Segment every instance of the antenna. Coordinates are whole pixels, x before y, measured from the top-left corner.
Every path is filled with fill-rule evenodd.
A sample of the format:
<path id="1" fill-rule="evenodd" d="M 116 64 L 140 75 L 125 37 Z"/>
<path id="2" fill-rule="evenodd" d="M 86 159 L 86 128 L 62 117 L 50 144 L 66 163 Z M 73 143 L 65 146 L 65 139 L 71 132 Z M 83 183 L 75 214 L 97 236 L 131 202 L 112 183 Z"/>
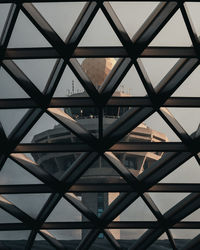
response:
<path id="1" fill-rule="evenodd" d="M 74 94 L 74 80 L 72 80 L 72 94 Z"/>

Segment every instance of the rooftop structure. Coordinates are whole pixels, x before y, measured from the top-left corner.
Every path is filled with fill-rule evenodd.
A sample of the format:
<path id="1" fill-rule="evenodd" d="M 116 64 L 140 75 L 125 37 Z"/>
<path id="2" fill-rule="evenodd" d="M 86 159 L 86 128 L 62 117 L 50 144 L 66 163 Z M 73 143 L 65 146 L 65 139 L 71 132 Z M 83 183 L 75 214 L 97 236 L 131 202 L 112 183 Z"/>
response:
<path id="1" fill-rule="evenodd" d="M 44 170 L 58 178 L 64 175 L 71 166 L 82 153 L 74 152 L 67 153 L 63 152 L 58 155 L 55 153 L 48 154 L 44 153 L 32 154 L 35 161 Z M 111 156 L 116 158 L 118 160 L 136 177 L 142 173 L 145 169 L 150 168 L 153 162 L 161 159 L 163 152 L 117 152 L 113 155 L 111 152 Z M 95 162 L 91 164 L 89 168 L 80 178 L 80 182 L 89 183 L 108 183 L 111 181 L 118 182 L 121 177 L 112 167 L 110 162 L 103 157 L 101 155 Z M 94 59 L 85 59 L 82 63 L 82 67 L 83 69 L 95 86 L 99 88 L 112 69 L 116 61 L 114 58 L 98 59 Z M 66 108 L 65 112 L 78 122 L 81 127 L 86 130 L 95 137 L 98 137 L 99 126 L 98 121 L 98 111 L 87 107 L 82 107 L 78 108 Z M 58 143 L 63 144 L 67 143 L 80 142 L 75 135 L 60 125 L 58 125 L 52 128 L 34 136 L 32 143 L 57 144 Z M 96 214 L 100 218 L 104 211 L 111 203 L 115 199 L 119 196 L 119 193 L 80 193 L 81 199 L 84 204 Z M 167 138 L 164 134 L 154 130 L 142 123 L 133 130 L 120 141 L 127 142 L 131 146 L 132 143 L 139 142 L 166 142 Z M 128 111 L 129 107 L 123 107 L 117 106 L 104 109 L 103 112 L 103 124 L 104 130 L 110 126 Z M 120 239 L 120 230 L 109 230 L 116 239 Z M 84 97 L 86 93 L 75 94 L 72 96 L 80 97 Z M 88 230 L 83 230 L 82 235 L 83 239 L 88 233 Z M 128 95 L 118 92 L 114 96 L 126 96 Z M 82 221 L 89 221 L 86 217 L 82 215 Z M 98 237 L 100 239 L 104 238 L 104 236 L 101 232 Z M 119 221 L 121 216 L 118 216 L 114 221 Z"/>

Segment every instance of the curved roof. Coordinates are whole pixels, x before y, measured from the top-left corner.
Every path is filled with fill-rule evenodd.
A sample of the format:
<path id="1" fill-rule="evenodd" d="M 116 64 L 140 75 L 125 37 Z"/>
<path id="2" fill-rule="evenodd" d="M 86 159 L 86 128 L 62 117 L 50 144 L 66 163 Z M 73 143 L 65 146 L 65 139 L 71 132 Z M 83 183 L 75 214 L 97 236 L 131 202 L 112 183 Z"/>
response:
<path id="1" fill-rule="evenodd" d="M 82 63 L 81 65 L 84 71 L 96 87 L 99 87 L 103 82 L 110 72 L 114 66 L 116 62 L 117 61 L 113 58 L 86 58 Z"/>

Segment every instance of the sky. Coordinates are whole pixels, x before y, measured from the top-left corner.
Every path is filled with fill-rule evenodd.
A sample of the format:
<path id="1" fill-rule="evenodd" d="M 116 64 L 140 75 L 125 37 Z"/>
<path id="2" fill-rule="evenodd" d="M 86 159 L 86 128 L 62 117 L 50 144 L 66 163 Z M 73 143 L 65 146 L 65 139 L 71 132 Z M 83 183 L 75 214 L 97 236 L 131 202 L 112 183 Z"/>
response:
<path id="1" fill-rule="evenodd" d="M 38 3 L 34 5 L 47 20 L 51 26 L 55 29 L 60 37 L 65 40 L 70 30 L 84 5 L 84 2 L 77 3 Z M 131 38 L 145 20 L 145 19 L 157 5 L 157 2 L 129 3 L 112 2 L 111 4 Z M 121 46 L 121 44 L 109 25 L 102 12 L 99 11 L 93 21 L 80 43 L 79 46 Z M 150 44 L 152 46 L 191 46 L 191 41 L 189 36 L 180 11 L 178 11 L 166 26 Z M 21 11 L 8 46 L 9 48 L 38 47 L 50 46 Z M 53 67 L 55 62 L 54 58 L 38 60 L 15 60 L 16 65 L 23 70 L 36 86 L 42 92 Z M 141 60 L 148 74 L 154 88 L 163 77 L 173 66 L 178 60 L 178 58 L 169 59 L 163 58 L 142 58 Z M 34 184 L 41 182 L 33 177 L 10 160 L 7 160 L 4 167 L 1 172 L 0 179 L 1 184 Z M 194 158 L 192 158 L 182 166 L 167 177 L 161 182 L 176 182 L 195 183 L 200 181 L 200 172 L 198 164 Z M 35 195 L 37 194 L 27 195 L 5 195 L 6 198 L 14 202 L 32 216 L 35 217 L 44 203 L 47 199 L 49 194 Z M 200 110 L 196 108 L 169 108 L 170 111 L 190 135 L 197 129 L 199 124 Z M 118 90 L 128 93 L 132 96 L 145 96 L 146 92 L 133 65 L 118 88 Z M 27 95 L 6 72 L 2 67 L 0 73 L 1 89 L 0 94 L 0 98 L 27 98 Z M 198 68 L 189 76 L 178 90 L 172 96 L 183 96 L 200 97 L 199 81 L 200 77 L 200 68 Z M 67 96 L 71 93 L 72 87 L 72 81 L 74 81 L 76 92 L 84 90 L 80 83 L 68 67 L 67 67 L 55 92 L 54 97 L 62 97 Z M 80 221 L 80 214 L 76 211 L 65 201 L 61 200 L 56 209 L 47 221 L 61 220 L 65 219 L 70 220 Z M 28 110 L 0 110 L 0 119 L 7 135 L 9 135 L 13 128 Z M 121 220 L 131 220 L 144 218 L 144 220 L 153 220 L 152 215 L 148 211 L 142 201 L 138 200 L 137 204 L 131 205 L 121 216 Z M 148 126 L 167 135 L 169 141 L 181 141 L 162 119 L 157 112 L 143 122 Z M 155 193 L 150 195 L 163 213 L 181 199 L 188 194 L 175 194 L 169 193 L 163 194 Z M 41 132 L 54 127 L 57 122 L 45 114 L 41 118 L 35 125 L 22 142 L 26 143 L 30 143 L 34 135 Z M 200 4 L 196 3 L 187 4 L 189 11 L 193 14 L 192 18 L 198 35 L 200 35 Z M 194 230 L 173 230 L 173 234 L 177 237 L 194 237 L 198 232 Z M 0 33 L 2 31 L 9 5 L 6 4 L 0 7 Z M 12 222 L 17 222 L 17 220 L 0 209 L 0 220 Z M 122 237 L 138 237 L 141 231 L 126 230 L 122 232 Z M 60 238 L 67 236 L 72 237 L 80 237 L 80 231 L 70 235 L 69 232 L 56 231 L 57 237 Z M 29 234 L 26 232 L 14 232 L 12 236 L 19 240 Z M 200 213 L 197 211 L 187 219 L 191 220 L 200 218 Z M 10 233 L 6 232 L 0 235 L 0 239 L 10 239 Z M 144 213 L 140 213 L 142 206 Z M 83 59 L 78 59 L 80 63 Z M 67 213 L 62 213 L 62 211 L 67 211 Z"/>

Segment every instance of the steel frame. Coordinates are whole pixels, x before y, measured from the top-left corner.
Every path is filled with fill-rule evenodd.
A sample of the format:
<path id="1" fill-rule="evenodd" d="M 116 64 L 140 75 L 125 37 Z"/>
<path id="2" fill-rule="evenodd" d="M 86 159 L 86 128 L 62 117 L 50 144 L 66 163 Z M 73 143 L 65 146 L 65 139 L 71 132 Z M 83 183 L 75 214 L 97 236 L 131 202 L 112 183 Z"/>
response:
<path id="1" fill-rule="evenodd" d="M 184 1 L 168 1 L 160 3 L 131 40 L 115 12 L 108 1 L 87 1 L 65 42 L 61 39 L 32 3 L 37 2 L 55 2 L 52 0 L 0 0 L 0 6 L 4 3 L 11 3 L 10 8 L 0 41 L 0 64 L 6 71 L 27 94 L 31 98 L 7 99 L 0 99 L 0 109 L 20 109 L 25 108 L 30 109 L 13 130 L 11 134 L 7 137 L 2 126 L 0 128 L 1 147 L 0 170 L 8 157 L 45 184 L 38 185 L 0 185 L 0 194 L 49 193 L 51 194 L 35 220 L 1 195 L 0 197 L 0 207 L 23 223 L 12 223 L 0 224 L 0 231 L 7 230 L 31 230 L 26 246 L 26 250 L 30 250 L 38 233 L 56 249 L 64 249 L 63 244 L 47 231 L 50 229 L 90 229 L 85 238 L 80 242 L 78 249 L 89 249 L 100 232 L 104 233 L 114 249 L 121 249 L 119 242 L 114 238 L 109 229 L 114 228 L 144 228 L 149 229 L 128 249 L 146 249 L 166 231 L 172 249 L 177 249 L 170 228 L 195 229 L 200 229 L 200 222 L 182 222 L 180 221 L 200 207 L 200 183 L 188 184 L 158 184 L 159 181 L 179 167 L 194 155 L 199 164 L 200 139 L 199 130 L 190 135 L 185 131 L 174 117 L 167 112 L 167 107 L 173 107 L 200 108 L 200 97 L 172 97 L 173 93 L 196 68 L 200 62 L 200 42 Z M 79 138 L 83 142 L 63 145 L 55 144 L 24 144 L 20 142 L 44 113 L 48 114 Z M 125 143 L 119 142 L 123 137 L 151 115 L 157 111 L 163 119 L 181 140 L 181 142 L 153 143 Z M 80 41 L 100 8 L 121 42 L 122 47 L 77 47 Z M 148 46 L 153 39 L 177 11 L 181 11 L 184 20 L 192 42 L 192 47 L 152 47 Z M 28 152 L 82 152 L 81 156 L 75 161 L 63 177 L 59 180 L 49 174 L 23 154 Z M 44 48 L 7 48 L 11 36 L 20 10 L 24 13 L 27 17 L 52 46 Z M 164 157 L 137 178 L 111 153 L 118 151 L 162 151 L 167 152 Z M 112 71 L 98 92 L 84 72 L 76 59 L 82 57 L 120 57 Z M 44 91 L 40 92 L 22 70 L 12 61 L 19 59 L 47 59 L 53 58 L 57 60 L 48 80 Z M 99 109 L 99 135 L 98 140 L 74 120 L 58 108 L 63 107 L 81 107 L 95 107 Z M 82 175 L 99 156 L 103 156 L 118 173 L 122 178 L 118 180 L 111 180 L 107 183 L 83 183 L 79 180 Z M 99 218 L 76 198 L 75 192 L 121 192 L 117 199 L 109 206 Z M 52 98 L 67 64 L 72 70 L 88 94 L 86 98 L 77 97 L 71 98 Z M 181 58 L 154 89 L 140 59 L 141 57 L 158 58 Z M 148 94 L 143 97 L 112 97 L 112 95 L 133 64 L 134 65 Z M 113 221 L 119 214 L 138 198 L 142 198 L 156 218 L 157 222 L 131 222 L 123 221 L 117 222 Z M 62 197 L 68 201 L 90 221 L 86 222 L 58 222 L 52 223 L 44 222 Z M 190 194 L 164 214 L 160 212 L 153 200 L 149 196 L 148 192 L 189 192 Z M 113 125 L 103 131 L 102 109 L 107 106 L 124 106 L 133 107 Z M 200 238 L 200 234 L 185 246 L 182 250 L 198 249 Z M 60 0 L 56 2 L 72 2 Z"/>

